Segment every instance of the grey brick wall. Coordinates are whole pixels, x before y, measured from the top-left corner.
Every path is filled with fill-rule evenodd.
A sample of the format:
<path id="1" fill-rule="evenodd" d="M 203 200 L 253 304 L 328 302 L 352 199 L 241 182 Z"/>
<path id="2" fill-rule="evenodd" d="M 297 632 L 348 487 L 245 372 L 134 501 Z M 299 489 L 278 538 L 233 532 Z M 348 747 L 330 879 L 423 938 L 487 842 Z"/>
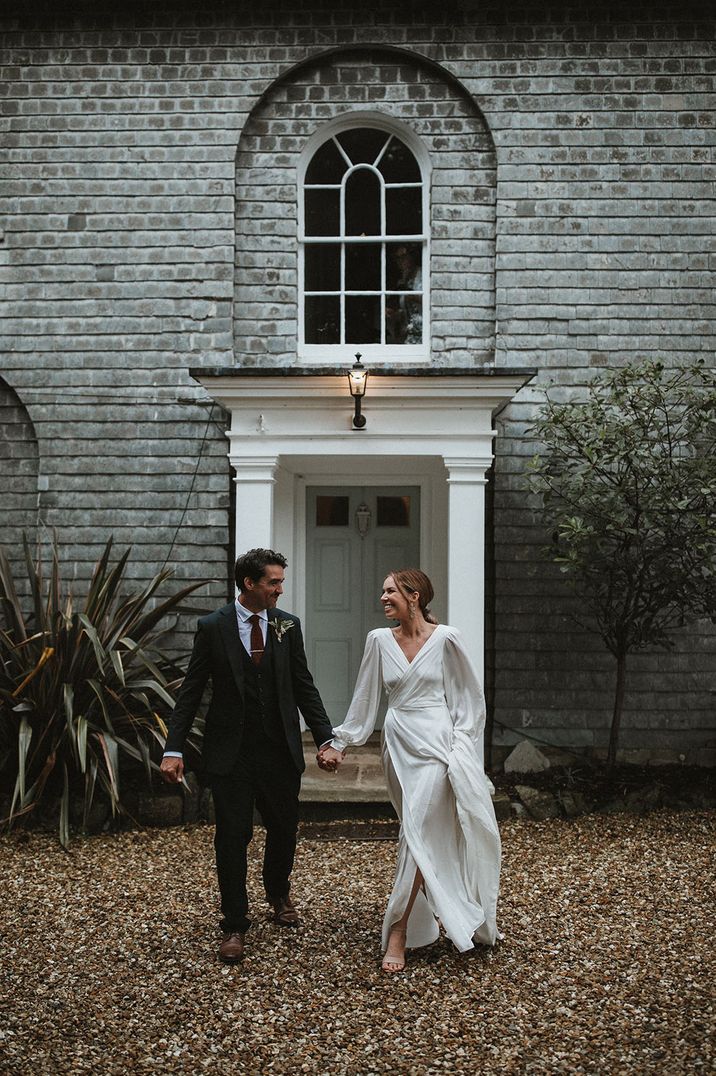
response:
<path id="1" fill-rule="evenodd" d="M 25 593 L 24 574 L 21 570 L 24 558 L 23 547 L 23 535 L 31 549 L 35 547 L 39 484 L 39 464 L 37 438 L 27 411 L 12 388 L 0 377 L 0 546 L 8 557 L 20 593 Z"/>
<path id="2" fill-rule="evenodd" d="M 677 365 L 699 353 L 714 361 L 714 23 L 711 4 L 474 3 L 353 5 L 342 3 L 247 5 L 169 3 L 136 6 L 38 5 L 29 0 L 4 15 L 0 109 L 3 122 L 0 371 L 26 408 L 35 428 L 42 476 L 41 519 L 58 529 L 82 575 L 109 533 L 134 546 L 137 575 L 152 574 L 168 553 L 182 579 L 215 576 L 203 599 L 212 604 L 224 596 L 229 479 L 222 419 L 187 376 L 188 366 L 290 361 L 296 314 L 291 163 L 312 125 L 360 102 L 415 123 L 435 158 L 434 356 L 469 364 L 493 349 L 495 365 L 537 365 L 541 375 L 500 418 L 496 484 L 496 719 L 557 743 L 602 744 L 611 706 L 611 664 L 592 636 L 575 630 L 560 580 L 539 561 L 540 524 L 524 488 L 524 462 L 534 449 L 525 430 L 550 380 L 564 393 L 576 392 L 595 371 L 647 353 Z M 633 661 L 623 743 L 628 749 L 678 752 L 703 759 L 713 747 L 715 632 L 702 626 L 679 635 L 673 654 L 642 654 Z M 407 49 L 387 78 L 325 82 L 326 73 L 356 66 L 350 54 L 317 61 L 326 49 Z M 280 194 L 280 213 L 261 225 L 262 244 L 252 244 L 252 209 L 268 192 Z M 487 176 L 488 199 L 469 197 L 480 171 Z M 456 273 L 467 270 L 480 277 L 459 295 Z M 494 219 L 494 259 L 482 227 Z M 259 275 L 269 268 L 279 275 L 262 289 Z M 443 81 L 424 62 L 442 65 Z"/>
<path id="3" fill-rule="evenodd" d="M 405 50 L 369 49 L 326 55 L 320 62 L 308 63 L 289 73 L 262 98 L 243 127 L 237 160 L 235 334 L 236 355 L 247 364 L 284 365 L 295 362 L 297 331 L 297 167 L 308 138 L 332 119 L 353 111 L 374 111 L 407 124 L 422 141 L 431 159 L 430 196 L 431 240 L 431 361 L 437 365 L 472 365 L 494 359 L 495 201 L 495 153 L 489 131 L 474 101 L 445 75 L 416 56 L 408 61 Z"/>

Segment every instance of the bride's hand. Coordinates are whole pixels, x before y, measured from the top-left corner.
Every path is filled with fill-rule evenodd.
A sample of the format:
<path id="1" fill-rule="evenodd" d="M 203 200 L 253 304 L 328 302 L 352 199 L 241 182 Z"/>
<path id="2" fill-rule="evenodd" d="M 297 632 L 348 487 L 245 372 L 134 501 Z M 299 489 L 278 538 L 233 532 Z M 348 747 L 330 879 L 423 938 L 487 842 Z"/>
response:
<path id="1" fill-rule="evenodd" d="M 316 758 L 318 764 L 320 768 L 328 772 L 336 772 L 343 760 L 343 753 L 330 746 L 325 746 L 317 753 Z"/>

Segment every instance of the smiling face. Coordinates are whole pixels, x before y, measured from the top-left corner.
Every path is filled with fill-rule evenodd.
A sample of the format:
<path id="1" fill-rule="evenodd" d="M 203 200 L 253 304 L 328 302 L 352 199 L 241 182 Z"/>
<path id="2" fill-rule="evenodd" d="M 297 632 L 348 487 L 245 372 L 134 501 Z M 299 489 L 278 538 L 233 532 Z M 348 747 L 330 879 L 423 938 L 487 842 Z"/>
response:
<path id="1" fill-rule="evenodd" d="M 410 602 L 401 592 L 398 588 L 392 575 L 388 575 L 383 584 L 383 589 L 380 600 L 387 618 L 402 621 L 410 619 Z"/>
<path id="2" fill-rule="evenodd" d="M 244 587 L 239 599 L 245 607 L 256 613 L 274 608 L 283 592 L 283 583 L 285 579 L 284 570 L 279 564 L 268 564 L 261 578 L 255 582 L 248 577 L 244 579 Z"/>

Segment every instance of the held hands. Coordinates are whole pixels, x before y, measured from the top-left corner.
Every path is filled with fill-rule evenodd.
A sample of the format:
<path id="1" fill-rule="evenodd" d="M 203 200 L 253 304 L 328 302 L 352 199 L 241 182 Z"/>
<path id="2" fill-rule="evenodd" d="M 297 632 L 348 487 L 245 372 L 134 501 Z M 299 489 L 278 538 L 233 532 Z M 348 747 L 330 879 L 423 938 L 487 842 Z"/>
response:
<path id="1" fill-rule="evenodd" d="M 326 772 L 337 772 L 344 757 L 344 753 L 339 751 L 328 744 L 322 747 L 316 755 L 316 759 L 319 767 Z"/>
<path id="2" fill-rule="evenodd" d="M 163 757 L 160 766 L 160 772 L 165 782 L 172 784 L 181 783 L 184 775 L 184 765 L 183 758 L 173 756 Z"/>

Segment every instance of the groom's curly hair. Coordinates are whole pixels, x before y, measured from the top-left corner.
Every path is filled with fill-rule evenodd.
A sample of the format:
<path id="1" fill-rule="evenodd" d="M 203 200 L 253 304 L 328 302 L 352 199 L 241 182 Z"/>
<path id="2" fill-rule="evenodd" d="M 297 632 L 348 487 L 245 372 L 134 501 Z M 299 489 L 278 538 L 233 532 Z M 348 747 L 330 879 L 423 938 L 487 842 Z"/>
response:
<path id="1" fill-rule="evenodd" d="M 268 565 L 278 565 L 285 569 L 288 563 L 287 559 L 280 553 L 270 549 L 256 548 L 248 551 L 240 556 L 235 562 L 235 578 L 236 584 L 241 592 L 245 590 L 244 581 L 247 577 L 255 583 L 261 579 Z"/>

